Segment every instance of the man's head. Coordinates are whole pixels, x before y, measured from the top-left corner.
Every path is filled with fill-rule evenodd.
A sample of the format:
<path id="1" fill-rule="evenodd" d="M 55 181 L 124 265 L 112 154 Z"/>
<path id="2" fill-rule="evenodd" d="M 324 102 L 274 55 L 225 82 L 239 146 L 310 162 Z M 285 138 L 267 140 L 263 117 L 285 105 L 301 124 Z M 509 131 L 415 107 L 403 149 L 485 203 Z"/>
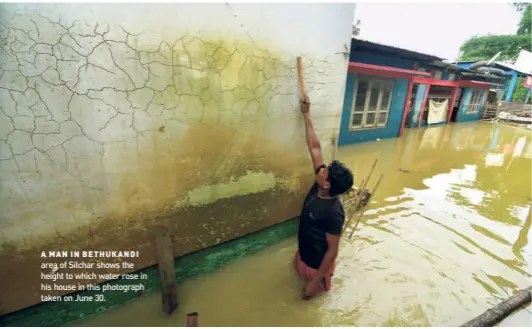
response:
<path id="1" fill-rule="evenodd" d="M 340 195 L 348 191 L 353 185 L 353 175 L 351 171 L 342 163 L 336 160 L 334 160 L 329 166 L 323 165 L 317 170 L 316 179 L 317 184 L 323 189 L 327 190 L 330 196 Z"/>

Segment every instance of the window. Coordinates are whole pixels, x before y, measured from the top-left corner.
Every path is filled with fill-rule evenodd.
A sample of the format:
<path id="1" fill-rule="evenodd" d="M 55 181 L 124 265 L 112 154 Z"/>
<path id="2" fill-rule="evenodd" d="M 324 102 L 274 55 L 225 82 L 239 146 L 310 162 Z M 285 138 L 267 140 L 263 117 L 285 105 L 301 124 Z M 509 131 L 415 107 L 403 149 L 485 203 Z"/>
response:
<path id="1" fill-rule="evenodd" d="M 436 71 L 434 74 L 434 79 L 440 80 L 442 77 L 442 71 Z"/>
<path id="2" fill-rule="evenodd" d="M 473 114 L 477 113 L 483 100 L 483 96 L 484 90 L 476 89 L 475 89 L 472 94 L 471 99 L 468 106 L 467 105 L 466 114 Z"/>
<path id="3" fill-rule="evenodd" d="M 390 78 L 374 78 L 362 75 L 358 75 L 355 85 L 350 130 L 361 129 L 383 127 L 387 125 L 394 84 L 394 79 Z"/>

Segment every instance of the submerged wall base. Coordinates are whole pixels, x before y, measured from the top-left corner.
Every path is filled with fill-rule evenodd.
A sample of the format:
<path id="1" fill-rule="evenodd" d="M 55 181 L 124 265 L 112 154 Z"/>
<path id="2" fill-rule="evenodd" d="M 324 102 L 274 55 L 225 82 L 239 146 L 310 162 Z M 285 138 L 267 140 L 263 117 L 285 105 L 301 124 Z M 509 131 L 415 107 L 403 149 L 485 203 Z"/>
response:
<path id="1" fill-rule="evenodd" d="M 146 289 L 142 293 L 136 292 L 105 292 L 105 302 L 46 302 L 7 315 L 0 319 L 0 325 L 5 326 L 61 326 L 102 312 L 147 293 L 159 290 L 159 275 L 156 266 L 152 266 L 134 273 L 146 274 L 148 278 L 144 280 L 117 280 L 104 283 L 123 284 L 143 284 Z M 246 256 L 252 253 L 279 242 L 295 234 L 297 229 L 298 218 L 295 218 L 254 233 L 177 258 L 175 264 L 177 281 L 181 282 L 187 278 L 211 272 L 232 261 Z M 76 299 L 75 295 L 84 296 L 92 296 L 103 293 L 99 291 L 84 291 L 72 295 Z"/>

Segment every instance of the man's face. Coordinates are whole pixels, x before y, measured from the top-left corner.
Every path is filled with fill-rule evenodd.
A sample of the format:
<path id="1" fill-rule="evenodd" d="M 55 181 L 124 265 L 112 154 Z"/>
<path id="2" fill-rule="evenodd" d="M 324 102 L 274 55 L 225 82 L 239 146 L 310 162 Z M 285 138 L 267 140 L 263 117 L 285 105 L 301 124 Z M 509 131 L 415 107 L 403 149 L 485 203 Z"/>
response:
<path id="1" fill-rule="evenodd" d="M 330 184 L 327 179 L 328 177 L 328 171 L 329 167 L 328 166 L 324 168 L 321 168 L 315 178 L 317 183 L 322 189 L 326 189 L 328 190 L 330 186 Z"/>

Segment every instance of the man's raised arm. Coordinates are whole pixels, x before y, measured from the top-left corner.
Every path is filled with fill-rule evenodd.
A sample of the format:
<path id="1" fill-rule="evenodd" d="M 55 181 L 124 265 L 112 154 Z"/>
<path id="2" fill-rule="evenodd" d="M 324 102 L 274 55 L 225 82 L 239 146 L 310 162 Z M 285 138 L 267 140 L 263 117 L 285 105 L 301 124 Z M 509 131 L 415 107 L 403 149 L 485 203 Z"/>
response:
<path id="1" fill-rule="evenodd" d="M 320 142 L 314 130 L 310 116 L 309 112 L 310 110 L 310 102 L 308 97 L 305 93 L 305 98 L 301 102 L 301 111 L 303 115 L 305 120 L 306 132 L 306 138 L 309 151 L 311 155 L 314 170 L 318 170 L 316 169 L 323 164 L 323 159 L 322 155 Z"/>

